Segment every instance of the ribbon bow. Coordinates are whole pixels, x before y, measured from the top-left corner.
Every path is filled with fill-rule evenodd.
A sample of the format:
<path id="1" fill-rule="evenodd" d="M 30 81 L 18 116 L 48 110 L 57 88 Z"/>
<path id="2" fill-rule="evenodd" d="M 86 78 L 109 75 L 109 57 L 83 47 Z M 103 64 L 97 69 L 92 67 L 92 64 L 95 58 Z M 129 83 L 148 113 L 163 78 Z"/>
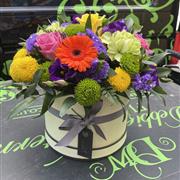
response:
<path id="1" fill-rule="evenodd" d="M 69 130 L 65 136 L 55 145 L 58 146 L 66 146 L 70 144 L 70 143 L 82 130 L 90 125 L 92 125 L 99 136 L 106 140 L 106 138 L 103 132 L 99 126 L 97 125 L 99 124 L 111 121 L 118 118 L 119 117 L 124 114 L 124 118 L 123 121 L 124 121 L 126 117 L 126 113 L 125 109 L 126 107 L 121 108 L 119 111 L 113 113 L 108 115 L 100 116 L 96 117 L 96 115 L 101 109 L 103 105 L 103 101 L 99 101 L 90 109 L 87 111 L 85 111 L 85 117 L 83 118 L 79 117 L 81 116 L 65 114 L 62 118 L 64 121 L 60 127 L 58 128 L 61 130 Z M 59 116 L 59 111 L 51 107 L 49 110 L 51 113 L 57 116 Z"/>
<path id="2" fill-rule="evenodd" d="M 95 104 L 92 108 L 86 111 L 85 112 L 85 117 L 83 118 L 79 117 L 81 116 L 73 115 L 68 115 L 68 114 L 62 117 L 62 118 L 64 121 L 60 127 L 58 128 L 61 130 L 69 130 L 69 132 L 55 145 L 58 146 L 66 146 L 70 144 L 70 143 L 82 130 L 90 125 L 92 125 L 94 128 L 97 134 L 102 137 L 102 138 L 106 140 L 106 138 L 103 132 L 99 126 L 97 125 L 98 121 L 97 122 L 97 117 L 94 116 L 101 110 L 103 103 L 104 102 L 100 101 L 99 102 Z"/>

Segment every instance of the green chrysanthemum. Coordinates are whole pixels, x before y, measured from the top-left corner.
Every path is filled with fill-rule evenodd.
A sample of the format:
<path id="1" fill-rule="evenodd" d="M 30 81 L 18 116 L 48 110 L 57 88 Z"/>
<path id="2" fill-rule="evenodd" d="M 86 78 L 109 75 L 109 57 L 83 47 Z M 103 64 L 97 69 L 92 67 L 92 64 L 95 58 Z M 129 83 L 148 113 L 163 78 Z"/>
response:
<path id="1" fill-rule="evenodd" d="M 67 35 L 68 36 L 76 35 L 76 34 L 81 32 L 81 33 L 85 32 L 85 27 L 79 24 L 72 24 L 68 25 L 64 31 Z"/>
<path id="2" fill-rule="evenodd" d="M 44 71 L 42 75 L 41 80 L 41 81 L 45 82 L 43 81 L 48 81 L 50 79 L 49 68 L 51 64 L 51 63 L 52 62 L 48 61 L 46 62 L 42 64 L 41 63 L 40 69 L 43 69 Z"/>
<path id="3" fill-rule="evenodd" d="M 126 53 L 130 53 L 134 55 L 140 55 L 140 51 L 141 45 L 140 43 L 134 35 L 124 30 L 125 31 L 118 31 L 114 33 L 106 32 L 103 34 L 101 38 L 102 42 L 108 45 L 108 51 L 107 51 L 109 56 L 112 61 L 115 60 L 116 60 L 119 62 L 120 62 L 123 54 Z"/>
<path id="4" fill-rule="evenodd" d="M 85 79 L 81 81 L 80 81 L 77 85 L 75 89 L 75 97 L 77 101 L 80 104 L 84 106 L 91 106 L 93 105 L 100 100 L 101 94 L 101 87 L 95 80 L 89 79 Z"/>
<path id="5" fill-rule="evenodd" d="M 125 53 L 127 54 L 123 54 L 123 55 L 120 62 L 121 66 L 124 70 L 130 74 L 134 75 L 135 74 L 139 73 L 140 67 L 140 57 L 129 53 Z"/>

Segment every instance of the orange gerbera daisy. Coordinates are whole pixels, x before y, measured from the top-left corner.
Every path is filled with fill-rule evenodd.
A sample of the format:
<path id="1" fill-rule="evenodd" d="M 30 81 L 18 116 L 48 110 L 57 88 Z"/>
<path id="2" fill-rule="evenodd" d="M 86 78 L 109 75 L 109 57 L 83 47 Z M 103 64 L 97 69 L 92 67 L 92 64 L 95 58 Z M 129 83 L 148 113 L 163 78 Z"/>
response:
<path id="1" fill-rule="evenodd" d="M 88 36 L 84 35 L 76 35 L 69 37 L 65 38 L 57 49 L 56 52 L 56 57 L 60 59 L 62 64 L 67 64 L 69 68 L 72 68 L 80 72 L 84 72 L 88 69 L 86 68 L 90 68 L 93 60 L 97 58 L 98 52 L 96 48 L 94 47 L 94 43 Z"/>

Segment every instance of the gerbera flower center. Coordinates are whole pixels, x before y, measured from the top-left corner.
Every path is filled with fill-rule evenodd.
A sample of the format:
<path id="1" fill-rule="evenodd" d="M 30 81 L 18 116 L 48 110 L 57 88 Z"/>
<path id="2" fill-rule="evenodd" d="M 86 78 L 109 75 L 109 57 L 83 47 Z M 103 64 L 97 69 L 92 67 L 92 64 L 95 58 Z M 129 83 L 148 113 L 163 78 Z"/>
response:
<path id="1" fill-rule="evenodd" d="M 74 51 L 72 52 L 74 56 L 79 56 L 81 53 L 81 51 L 77 49 L 74 49 L 76 50 L 72 50 Z"/>

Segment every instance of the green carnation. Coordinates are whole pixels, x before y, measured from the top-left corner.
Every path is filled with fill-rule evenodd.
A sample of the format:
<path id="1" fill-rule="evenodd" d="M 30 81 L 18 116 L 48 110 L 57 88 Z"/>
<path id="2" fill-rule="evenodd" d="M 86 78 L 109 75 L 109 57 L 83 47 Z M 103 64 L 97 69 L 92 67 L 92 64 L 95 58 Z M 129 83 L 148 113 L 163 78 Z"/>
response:
<path id="1" fill-rule="evenodd" d="M 67 26 L 64 32 L 68 35 L 66 36 L 71 36 L 77 34 L 77 33 L 81 33 L 85 32 L 85 27 L 79 24 L 71 24 Z"/>
<path id="2" fill-rule="evenodd" d="M 49 68 L 51 64 L 51 63 L 52 62 L 48 61 L 46 62 L 42 64 L 41 63 L 40 69 L 43 69 L 44 71 L 42 75 L 41 80 L 41 81 L 45 82 L 43 81 L 48 81 L 50 79 Z"/>
<path id="3" fill-rule="evenodd" d="M 127 53 L 131 53 L 131 54 L 139 56 L 140 54 L 141 45 L 139 41 L 134 35 L 124 30 L 122 31 L 118 31 L 114 33 L 106 32 L 103 34 L 101 38 L 102 42 L 108 45 L 108 49 L 107 52 L 111 60 L 116 60 L 119 62 L 120 62 L 123 54 Z"/>
<path id="4" fill-rule="evenodd" d="M 75 89 L 75 97 L 78 103 L 84 106 L 91 106 L 93 105 L 100 100 L 101 96 L 101 87 L 95 80 L 89 79 L 85 79 L 81 81 L 77 84 L 77 85 Z"/>
<path id="5" fill-rule="evenodd" d="M 122 68 L 130 74 L 134 75 L 135 74 L 139 73 L 140 67 L 140 57 L 129 53 L 125 53 L 127 54 L 123 54 L 120 62 Z"/>

